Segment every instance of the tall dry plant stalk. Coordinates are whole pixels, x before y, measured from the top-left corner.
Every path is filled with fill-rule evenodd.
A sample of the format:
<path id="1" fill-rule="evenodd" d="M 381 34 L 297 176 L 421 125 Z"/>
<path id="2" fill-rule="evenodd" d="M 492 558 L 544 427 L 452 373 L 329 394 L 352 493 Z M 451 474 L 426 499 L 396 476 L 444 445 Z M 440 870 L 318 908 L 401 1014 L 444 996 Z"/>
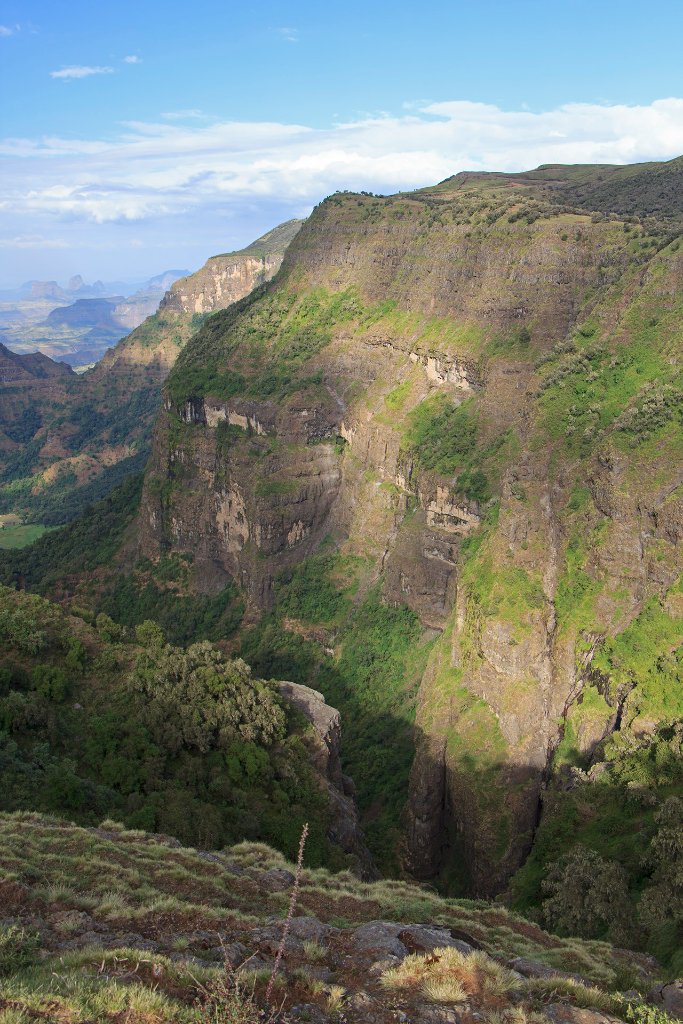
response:
<path id="1" fill-rule="evenodd" d="M 294 913 L 298 902 L 305 844 L 309 833 L 309 826 L 307 822 L 303 827 L 300 839 L 295 874 L 295 878 L 290 897 L 288 911 L 273 967 L 266 992 L 266 1004 L 271 1004 L 272 991 L 278 970 L 284 951 Z"/>

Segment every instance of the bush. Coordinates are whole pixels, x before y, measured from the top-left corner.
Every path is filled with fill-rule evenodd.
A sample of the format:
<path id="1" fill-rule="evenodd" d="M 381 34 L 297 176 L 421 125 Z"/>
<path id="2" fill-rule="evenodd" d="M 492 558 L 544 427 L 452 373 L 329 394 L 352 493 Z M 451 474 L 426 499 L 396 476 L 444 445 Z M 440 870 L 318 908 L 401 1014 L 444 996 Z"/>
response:
<path id="1" fill-rule="evenodd" d="M 36 954 L 39 947 L 39 935 L 25 928 L 14 925 L 0 925 L 0 976 L 7 976 L 29 967 L 36 961 Z"/>

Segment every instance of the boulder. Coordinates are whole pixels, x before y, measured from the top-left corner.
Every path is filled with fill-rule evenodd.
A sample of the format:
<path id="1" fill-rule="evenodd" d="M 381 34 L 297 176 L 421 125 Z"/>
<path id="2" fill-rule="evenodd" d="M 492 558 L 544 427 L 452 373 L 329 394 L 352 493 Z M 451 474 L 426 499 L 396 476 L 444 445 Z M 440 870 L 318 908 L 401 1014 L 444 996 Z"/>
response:
<path id="1" fill-rule="evenodd" d="M 683 979 L 677 979 L 656 988 L 648 994 L 648 1000 L 658 1006 L 671 1016 L 683 1020 Z"/>
<path id="2" fill-rule="evenodd" d="M 437 948 L 454 948 L 467 955 L 473 951 L 473 947 L 468 943 L 453 937 L 449 929 L 444 927 L 421 925 L 410 925 L 399 933 L 398 937 L 410 953 L 421 952 L 429 952 Z"/>
<path id="3" fill-rule="evenodd" d="M 286 869 L 272 869 L 259 875 L 259 884 L 269 891 L 285 891 L 291 889 L 295 881 L 295 877 L 293 873 Z"/>
<path id="4" fill-rule="evenodd" d="M 592 982 L 584 976 L 566 971 L 540 962 L 534 961 L 522 957 L 518 957 L 511 960 L 507 961 L 507 967 L 511 970 L 527 978 L 558 978 L 572 980 L 591 987 Z"/>
<path id="5" fill-rule="evenodd" d="M 379 921 L 373 921 L 362 925 L 353 932 L 351 938 L 354 946 L 359 950 L 373 953 L 377 958 L 396 957 L 403 960 L 408 954 L 408 950 L 404 944 L 399 938 L 400 933 L 404 930 L 404 925 Z"/>
<path id="6" fill-rule="evenodd" d="M 547 1005 L 544 1010 L 547 1017 L 555 1024 L 624 1024 L 619 1018 L 599 1010 L 582 1008 L 562 1003 Z"/>

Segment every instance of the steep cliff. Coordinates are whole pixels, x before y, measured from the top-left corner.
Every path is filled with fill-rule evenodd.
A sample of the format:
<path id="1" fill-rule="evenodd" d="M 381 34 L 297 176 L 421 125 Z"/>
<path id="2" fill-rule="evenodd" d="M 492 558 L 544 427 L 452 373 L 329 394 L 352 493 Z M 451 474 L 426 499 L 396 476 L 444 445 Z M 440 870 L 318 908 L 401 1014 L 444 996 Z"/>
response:
<path id="1" fill-rule="evenodd" d="M 213 256 L 199 271 L 174 283 L 161 302 L 161 309 L 179 314 L 205 314 L 221 309 L 242 298 L 259 285 L 271 279 L 280 267 L 284 252 L 300 229 L 302 222 L 298 220 L 291 220 L 273 229 L 244 249 L 236 252 Z"/>
<path id="2" fill-rule="evenodd" d="M 321 204 L 293 241 L 276 282 L 207 321 L 181 355 L 168 381 L 143 496 L 140 551 L 153 560 L 172 551 L 190 560 L 195 588 L 210 593 L 235 580 L 248 600 L 244 654 L 262 666 L 287 664 L 342 708 L 349 770 L 357 783 L 368 834 L 379 821 L 412 874 L 479 895 L 501 891 L 532 849 L 547 787 L 561 784 L 569 759 L 588 785 L 591 762 L 611 763 L 610 735 L 623 744 L 683 715 L 678 652 L 683 634 L 678 580 L 681 568 L 681 303 L 683 268 L 675 217 L 640 216 L 633 198 L 633 175 L 609 174 L 612 191 L 602 188 L 605 168 L 554 168 L 525 175 L 459 175 L 431 189 L 387 198 L 338 193 Z M 636 170 L 648 184 L 646 214 L 663 207 L 680 170 L 675 162 Z M 633 653 L 646 635 L 651 658 Z M 402 838 L 395 831 L 404 802 Z"/>

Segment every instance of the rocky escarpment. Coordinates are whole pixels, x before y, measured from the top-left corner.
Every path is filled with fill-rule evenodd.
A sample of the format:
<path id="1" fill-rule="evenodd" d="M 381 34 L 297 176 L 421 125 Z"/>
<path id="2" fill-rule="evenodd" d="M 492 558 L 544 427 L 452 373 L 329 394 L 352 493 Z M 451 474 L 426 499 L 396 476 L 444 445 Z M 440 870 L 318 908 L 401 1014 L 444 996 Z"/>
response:
<path id="1" fill-rule="evenodd" d="M 286 249 L 301 228 L 302 220 L 292 220 L 279 226 L 240 251 L 211 257 L 199 271 L 174 283 L 162 300 L 160 308 L 166 312 L 197 314 L 201 315 L 225 308 L 242 298 L 259 285 L 271 279 L 279 269 Z"/>
<path id="2" fill-rule="evenodd" d="M 330 824 L 327 836 L 333 844 L 354 858 L 357 873 L 363 878 L 376 878 L 377 873 L 359 826 L 357 810 L 354 800 L 355 788 L 352 780 L 342 772 L 341 761 L 342 733 L 340 712 L 326 703 L 322 694 L 308 687 L 281 680 L 277 685 L 281 695 L 297 707 L 312 725 L 315 737 L 311 752 L 312 762 L 316 770 L 325 781 L 328 795 Z"/>
<path id="3" fill-rule="evenodd" d="M 172 373 L 143 498 L 140 550 L 152 560 L 171 550 L 193 559 L 195 586 L 212 589 L 232 576 L 249 598 L 249 622 L 265 610 L 281 616 L 294 603 L 305 624 L 326 626 L 324 680 L 343 689 L 352 715 L 365 696 L 352 696 L 353 610 L 379 589 L 386 607 L 404 606 L 420 619 L 429 654 L 417 700 L 414 760 L 405 823 L 403 862 L 414 874 L 483 895 L 500 891 L 530 852 L 546 792 L 566 758 L 585 757 L 616 728 L 626 735 L 640 716 L 661 722 L 682 712 L 677 703 L 662 707 L 644 670 L 620 639 L 630 629 L 647 631 L 652 614 L 666 623 L 654 645 L 657 657 L 674 657 L 683 636 L 676 588 L 680 569 L 680 302 L 683 262 L 678 244 L 653 224 L 562 208 L 535 191 L 534 177 L 469 178 L 398 197 L 334 196 L 319 207 L 292 243 L 276 284 L 201 330 Z M 322 608 L 304 589 L 309 556 L 331 549 L 337 558 L 324 582 L 342 595 Z M 365 780 L 368 814 L 376 813 L 371 782 Z M 341 570 L 354 559 L 354 590 Z M 295 581 L 296 597 L 289 596 L 282 579 Z M 339 608 L 350 608 L 347 633 Z"/>

